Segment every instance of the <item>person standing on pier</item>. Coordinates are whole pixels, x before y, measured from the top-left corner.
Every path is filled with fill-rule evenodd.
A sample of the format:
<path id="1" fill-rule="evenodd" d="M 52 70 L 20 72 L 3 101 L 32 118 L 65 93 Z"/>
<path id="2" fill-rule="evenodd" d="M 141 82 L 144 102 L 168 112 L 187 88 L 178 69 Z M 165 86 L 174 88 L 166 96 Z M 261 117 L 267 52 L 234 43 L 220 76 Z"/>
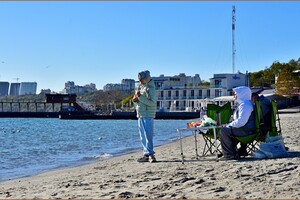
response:
<path id="1" fill-rule="evenodd" d="M 135 92 L 135 94 L 132 100 L 135 106 L 137 114 L 138 122 L 138 127 L 140 135 L 141 142 L 143 147 L 143 157 L 139 158 L 137 162 L 156 162 L 155 154 L 153 144 L 154 124 L 154 120 L 156 112 L 157 106 L 157 100 L 154 82 L 151 78 L 149 70 L 146 70 L 138 73 L 139 84 Z"/>

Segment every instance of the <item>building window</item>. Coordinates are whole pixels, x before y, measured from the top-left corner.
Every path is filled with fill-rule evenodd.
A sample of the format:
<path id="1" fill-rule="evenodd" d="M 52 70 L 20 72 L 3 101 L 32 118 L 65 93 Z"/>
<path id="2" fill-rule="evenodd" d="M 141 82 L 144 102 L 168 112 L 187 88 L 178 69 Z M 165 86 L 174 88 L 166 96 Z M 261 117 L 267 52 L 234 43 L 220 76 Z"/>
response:
<path id="1" fill-rule="evenodd" d="M 168 97 L 171 97 L 171 91 L 168 91 Z"/>
<path id="2" fill-rule="evenodd" d="M 199 90 L 199 96 L 202 97 L 202 90 Z"/>
<path id="3" fill-rule="evenodd" d="M 180 78 L 171 77 L 170 80 L 171 81 L 180 81 Z"/>
<path id="4" fill-rule="evenodd" d="M 207 97 L 210 97 L 210 90 L 207 90 Z"/>
<path id="5" fill-rule="evenodd" d="M 191 90 L 191 97 L 194 97 L 194 90 Z"/>
<path id="6" fill-rule="evenodd" d="M 187 91 L 185 90 L 183 90 L 183 96 L 186 97 L 187 95 Z"/>
<path id="7" fill-rule="evenodd" d="M 221 87 L 222 83 L 222 80 L 215 80 L 215 87 Z"/>
<path id="8" fill-rule="evenodd" d="M 179 97 L 179 93 L 178 89 L 175 93 L 175 96 L 178 97 Z"/>
<path id="9" fill-rule="evenodd" d="M 163 91 L 161 91 L 161 95 L 159 96 L 164 97 L 164 95 Z"/>
<path id="10" fill-rule="evenodd" d="M 218 97 L 222 96 L 222 90 L 215 90 L 215 96 Z"/>

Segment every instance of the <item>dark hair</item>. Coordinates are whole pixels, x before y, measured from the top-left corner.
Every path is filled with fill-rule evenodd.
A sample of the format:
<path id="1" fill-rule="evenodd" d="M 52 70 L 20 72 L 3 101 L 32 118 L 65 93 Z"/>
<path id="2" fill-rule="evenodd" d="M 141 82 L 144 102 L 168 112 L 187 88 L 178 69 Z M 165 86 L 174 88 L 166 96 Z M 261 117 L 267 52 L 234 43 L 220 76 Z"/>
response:
<path id="1" fill-rule="evenodd" d="M 252 98 L 256 97 L 257 98 L 259 96 L 257 92 L 253 92 L 252 94 Z"/>
<path id="2" fill-rule="evenodd" d="M 253 103 L 258 100 L 259 96 L 257 92 L 253 92 L 255 93 L 252 93 L 251 100 Z"/>

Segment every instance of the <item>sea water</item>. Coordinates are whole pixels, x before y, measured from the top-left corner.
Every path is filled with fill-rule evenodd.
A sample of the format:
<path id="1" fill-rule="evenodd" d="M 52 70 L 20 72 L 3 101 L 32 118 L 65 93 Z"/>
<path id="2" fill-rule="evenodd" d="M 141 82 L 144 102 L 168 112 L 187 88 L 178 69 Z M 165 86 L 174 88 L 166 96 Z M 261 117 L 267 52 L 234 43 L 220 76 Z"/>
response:
<path id="1" fill-rule="evenodd" d="M 137 125 L 137 120 L 62 120 L 51 118 L 0 118 L 0 181 L 2 181 L 29 176 L 56 169 L 81 165 L 109 158 L 115 156 L 139 151 L 142 152 Z M 188 120 L 155 120 L 154 125 L 154 145 L 156 146 L 169 143 L 175 140 L 178 136 L 176 129 L 185 127 Z"/>

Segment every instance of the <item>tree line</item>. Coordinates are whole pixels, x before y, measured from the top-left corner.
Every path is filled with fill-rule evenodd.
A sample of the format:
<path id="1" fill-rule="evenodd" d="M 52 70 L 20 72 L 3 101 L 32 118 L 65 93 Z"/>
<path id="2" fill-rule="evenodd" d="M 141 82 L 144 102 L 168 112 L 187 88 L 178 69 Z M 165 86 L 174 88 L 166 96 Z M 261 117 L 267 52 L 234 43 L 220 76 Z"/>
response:
<path id="1" fill-rule="evenodd" d="M 295 71 L 300 70 L 300 58 L 297 60 L 293 59 L 291 60 L 287 63 L 281 63 L 278 61 L 273 62 L 271 66 L 257 72 L 250 73 L 250 86 L 253 87 L 270 87 L 276 89 L 276 94 L 283 95 L 292 95 L 296 92 L 299 91 L 300 84 L 299 73 L 295 73 Z M 277 83 L 275 86 L 275 78 L 277 78 Z"/>

